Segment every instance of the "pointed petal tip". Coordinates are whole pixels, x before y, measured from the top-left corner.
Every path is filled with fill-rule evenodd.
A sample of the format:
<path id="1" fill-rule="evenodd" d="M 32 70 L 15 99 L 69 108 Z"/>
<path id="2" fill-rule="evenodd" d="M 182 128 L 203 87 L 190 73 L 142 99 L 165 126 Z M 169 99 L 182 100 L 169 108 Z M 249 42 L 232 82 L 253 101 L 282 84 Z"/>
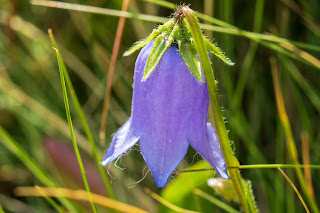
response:
<path id="1" fill-rule="evenodd" d="M 160 188 L 164 188 L 167 184 L 170 177 L 173 171 L 168 172 L 164 172 L 163 174 L 158 175 L 154 172 L 151 171 L 152 176 L 157 187 Z M 168 169 L 167 171 L 169 171 Z"/>
<path id="2" fill-rule="evenodd" d="M 218 169 L 214 168 L 218 174 L 219 174 L 221 178 L 226 179 L 230 179 L 230 175 L 229 177 L 226 167 L 225 169 Z"/>
<path id="3" fill-rule="evenodd" d="M 145 140 L 141 139 L 140 142 L 140 146 L 142 153 L 144 159 L 150 170 L 155 183 L 158 188 L 164 188 L 173 172 L 174 172 L 183 159 L 186 154 L 188 150 L 189 144 L 187 141 L 182 141 L 181 143 L 177 142 L 175 144 L 181 146 L 171 147 L 165 150 L 165 157 L 162 162 L 160 159 L 164 156 L 159 152 L 159 148 L 152 151 L 155 146 L 153 146 Z"/>
<path id="4" fill-rule="evenodd" d="M 154 178 L 154 181 L 157 187 L 162 189 L 163 188 L 165 187 L 167 183 L 170 176 L 167 178 L 158 179 Z"/>
<path id="5" fill-rule="evenodd" d="M 160 171 L 156 169 L 157 170 L 151 170 L 149 166 L 148 166 L 150 170 L 155 183 L 158 188 L 164 188 L 166 185 L 173 171 L 170 170 L 172 169 L 167 169 Z"/>
<path id="6" fill-rule="evenodd" d="M 106 159 L 101 162 L 98 163 L 102 166 L 105 166 L 111 162 L 111 161 L 108 160 L 110 159 Z"/>
<path id="7" fill-rule="evenodd" d="M 104 166 L 116 159 L 128 150 L 138 142 L 139 138 L 140 137 L 136 136 L 132 127 L 132 118 L 130 117 L 126 123 L 119 129 L 113 137 L 111 144 L 109 147 L 107 152 L 102 162 L 100 162 L 100 165 Z"/>

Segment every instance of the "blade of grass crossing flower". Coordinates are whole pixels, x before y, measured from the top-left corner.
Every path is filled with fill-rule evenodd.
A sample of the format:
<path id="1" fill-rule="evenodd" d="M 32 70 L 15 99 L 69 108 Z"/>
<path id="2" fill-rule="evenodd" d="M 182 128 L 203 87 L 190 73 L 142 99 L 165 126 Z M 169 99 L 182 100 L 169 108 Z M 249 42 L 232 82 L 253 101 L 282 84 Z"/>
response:
<path id="1" fill-rule="evenodd" d="M 296 188 L 294 184 L 290 179 L 283 171 L 281 168 L 278 168 L 278 169 L 284 177 L 294 190 L 299 198 L 305 209 L 307 213 L 311 213 L 310 212 L 300 193 L 297 188 Z"/>
<path id="2" fill-rule="evenodd" d="M 84 184 L 89 196 L 90 203 L 94 212 L 97 213 L 98 211 L 94 203 L 93 203 L 90 189 L 86 176 L 84 168 L 80 154 L 75 137 L 73 129 L 73 126 L 71 118 L 68 100 L 66 87 L 64 78 L 65 68 L 63 63 L 62 58 L 58 49 L 55 49 L 57 56 L 61 81 L 65 106 L 66 113 L 70 131 L 71 135 L 72 142 L 74 149 L 78 162 L 82 176 Z"/>
<path id="3" fill-rule="evenodd" d="M 315 51 L 320 51 L 320 47 L 315 45 L 298 42 L 289 40 L 272 35 L 268 35 L 256 33 L 251 32 L 239 29 L 232 25 L 217 19 L 205 15 L 198 12 L 197 14 L 200 19 L 206 20 L 221 27 L 210 25 L 202 24 L 203 28 L 208 30 L 245 37 L 254 40 L 259 40 L 259 42 L 262 40 L 269 41 L 277 43 L 290 43 L 298 47 Z M 32 0 L 30 4 L 35 5 L 56 8 L 78 11 L 98 14 L 118 17 L 122 16 L 128 18 L 132 18 L 145 21 L 155 22 L 162 23 L 169 20 L 166 18 L 155 16 L 142 14 L 138 14 L 116 10 L 109 9 L 90 6 L 68 3 L 55 1 L 39 0 Z M 156 3 L 157 1 L 152 2 Z"/>
<path id="4" fill-rule="evenodd" d="M 194 192 L 196 194 L 209 201 L 222 209 L 226 212 L 233 213 L 240 213 L 240 212 L 234 209 L 230 206 L 214 197 L 206 193 L 199 189 L 195 189 Z"/>
<path id="5" fill-rule="evenodd" d="M 298 47 L 319 52 L 320 50 L 320 46 L 305 43 L 293 41 L 283 38 L 272 35 L 256 33 L 240 29 L 233 25 L 223 21 L 204 14 L 199 12 L 197 12 L 197 17 L 198 17 L 203 20 L 207 21 L 217 26 L 202 24 L 202 28 L 213 31 L 218 32 L 240 36 L 248 38 L 252 40 L 259 40 L 259 44 L 262 40 L 266 41 L 270 41 L 276 43 L 285 43 L 294 45 Z M 162 0 L 143 0 L 141 1 L 146 1 L 171 9 L 177 9 L 178 6 L 166 1 Z"/>
<path id="6" fill-rule="evenodd" d="M 73 86 L 63 60 L 61 56 L 61 65 L 63 68 L 66 83 L 76 110 L 80 119 L 86 135 L 90 143 L 94 159 L 96 163 L 103 180 L 109 195 L 112 199 L 115 199 L 114 194 L 109 181 L 107 177 L 103 167 L 99 164 L 100 160 L 95 141 L 94 140 L 88 124 L 80 104 L 76 94 L 74 90 Z M 50 39 L 54 48 L 58 49 L 57 44 L 50 28 L 48 31 Z"/>
<path id="7" fill-rule="evenodd" d="M 300 165 L 290 164 L 253 164 L 249 165 L 243 165 L 227 167 L 229 169 L 267 169 L 282 168 L 305 168 L 316 169 L 320 169 L 320 165 L 304 165 L 298 164 Z M 206 168 L 202 169 L 186 170 L 174 173 L 176 174 L 180 173 L 193 172 L 210 171 L 215 170 L 212 168 Z"/>
<path id="8" fill-rule="evenodd" d="M 273 57 L 271 57 L 270 60 L 271 69 L 274 87 L 274 91 L 275 93 L 278 112 L 280 119 L 281 122 L 285 132 L 287 148 L 289 152 L 291 160 L 295 165 L 299 165 L 297 150 L 294 140 L 288 116 L 286 111 L 282 94 L 280 81 L 278 73 L 278 67 L 276 59 Z M 318 206 L 317 205 L 314 199 L 312 198 L 311 193 L 308 189 L 307 184 L 306 186 L 305 178 L 300 168 L 296 168 L 296 173 L 300 184 L 302 189 L 306 195 L 313 212 L 319 212 Z"/>
<path id="9" fill-rule="evenodd" d="M 238 161 L 233 154 L 225 124 L 220 104 L 218 93 L 217 84 L 215 80 L 214 74 L 207 51 L 205 44 L 204 38 L 202 34 L 198 20 L 193 12 L 190 8 L 185 6 L 181 8 L 183 13 L 187 20 L 189 24 L 192 36 L 194 40 L 199 57 L 207 82 L 214 118 L 214 123 L 221 146 L 225 159 L 227 166 L 238 166 L 239 162 Z M 242 178 L 237 168 L 232 170 L 228 170 L 241 204 L 245 212 L 258 212 L 255 208 L 255 204 L 248 200 L 247 201 L 245 195 L 246 191 L 246 187 L 243 183 Z"/>
<path id="10" fill-rule="evenodd" d="M 9 134 L 5 131 L 1 125 L 0 126 L 0 142 L 13 154 L 32 172 L 35 177 L 41 181 L 44 185 L 52 187 L 56 187 L 57 186 L 54 182 L 41 168 L 25 151 Z M 74 205 L 69 201 L 63 198 L 59 199 L 59 201 L 71 212 L 78 212 Z"/>

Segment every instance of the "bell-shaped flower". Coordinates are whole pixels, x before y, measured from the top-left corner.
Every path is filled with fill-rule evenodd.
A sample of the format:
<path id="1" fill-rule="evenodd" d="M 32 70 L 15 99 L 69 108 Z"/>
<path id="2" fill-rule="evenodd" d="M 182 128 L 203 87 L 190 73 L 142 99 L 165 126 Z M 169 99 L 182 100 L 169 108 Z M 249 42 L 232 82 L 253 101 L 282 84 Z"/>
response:
<path id="1" fill-rule="evenodd" d="M 131 116 L 128 120 L 118 131 L 114 136 L 104 159 L 100 164 L 104 166 L 118 158 L 139 141 L 142 155 L 151 172 L 155 182 L 159 188 L 163 188 L 166 184 L 170 176 L 180 163 L 186 154 L 190 144 L 216 171 L 223 178 L 229 178 L 224 158 L 215 129 L 207 122 L 209 99 L 207 85 L 205 79 L 197 79 L 189 69 L 181 55 L 177 43 L 170 44 L 163 53 L 157 64 L 150 75 L 145 80 L 144 75 L 149 56 L 154 48 L 155 40 L 152 40 L 142 49 L 136 61 L 134 73 L 133 95 L 132 102 Z"/>

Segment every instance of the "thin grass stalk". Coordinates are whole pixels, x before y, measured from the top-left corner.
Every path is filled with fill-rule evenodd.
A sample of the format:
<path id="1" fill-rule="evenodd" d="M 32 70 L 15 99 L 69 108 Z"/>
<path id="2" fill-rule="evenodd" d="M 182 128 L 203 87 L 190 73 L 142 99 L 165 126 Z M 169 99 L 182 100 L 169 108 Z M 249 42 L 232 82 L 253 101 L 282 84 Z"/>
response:
<path id="1" fill-rule="evenodd" d="M 0 140 L 3 145 L 22 162 L 33 174 L 39 181 L 45 185 L 50 187 L 54 187 L 58 186 L 41 168 L 15 140 L 10 136 L 8 132 L 4 131 L 6 130 L 0 125 Z M 78 212 L 76 208 L 69 200 L 60 197 L 59 201 L 71 212 Z"/>
<path id="2" fill-rule="evenodd" d="M 320 169 L 320 165 L 304 165 L 298 164 L 300 165 L 290 164 L 250 164 L 252 165 L 248 165 L 230 166 L 226 168 L 231 169 L 266 169 L 285 168 L 305 168 L 316 169 Z M 197 172 L 206 171 L 210 171 L 215 170 L 212 168 L 203 168 L 203 169 L 185 170 L 180 171 L 178 172 L 174 172 L 174 174 L 190 172 Z"/>
<path id="3" fill-rule="evenodd" d="M 87 121 L 80 104 L 76 94 L 70 78 L 62 57 L 61 58 L 61 66 L 63 66 L 64 75 L 65 77 L 66 83 L 77 113 L 80 118 L 83 127 L 86 135 L 90 143 L 93 156 L 98 168 L 110 198 L 115 199 L 115 197 L 111 186 L 104 169 L 99 163 L 100 162 L 100 158 L 98 152 L 93 136 L 91 132 Z M 48 30 L 48 31 L 53 47 L 59 50 L 56 42 L 51 29 Z"/>
<path id="4" fill-rule="evenodd" d="M 310 164 L 310 159 L 309 142 L 309 137 L 307 133 L 306 132 L 302 132 L 300 138 L 301 136 L 301 144 L 302 154 L 303 164 Z M 306 183 L 309 189 L 311 195 L 313 199 L 315 199 L 314 194 L 314 190 L 313 186 L 312 181 L 311 169 L 309 168 L 304 168 L 304 174 L 306 179 Z"/>
<path id="5" fill-rule="evenodd" d="M 87 180 L 85 171 L 80 154 L 77 144 L 73 129 L 73 126 L 71 118 L 69 106 L 67 93 L 64 75 L 65 71 L 66 73 L 62 58 L 58 49 L 55 49 L 57 56 L 61 81 L 65 106 L 66 113 L 70 131 L 71 135 L 72 142 L 79 166 L 82 176 L 85 187 L 88 194 L 91 206 L 94 212 L 94 213 L 98 213 L 97 207 L 96 206 L 93 202 L 89 185 Z"/>
<path id="6" fill-rule="evenodd" d="M 296 146 L 294 140 L 289 120 L 285 107 L 281 89 L 279 77 L 278 72 L 277 62 L 275 58 L 271 56 L 270 61 L 271 69 L 273 80 L 274 88 L 276 99 L 277 107 L 280 119 L 284 129 L 287 143 L 287 148 L 289 152 L 290 157 L 292 161 L 295 165 L 299 165 L 298 154 Z M 308 188 L 305 181 L 305 178 L 300 168 L 295 168 L 296 173 L 301 187 L 305 194 L 313 211 L 314 212 L 319 213 L 319 209 L 314 199 L 312 198 L 311 193 Z"/>
<path id="7" fill-rule="evenodd" d="M 43 6 L 48 7 L 58 8 L 70 10 L 79 11 L 96 14 L 112 16 L 119 17 L 131 18 L 145 21 L 147 20 L 153 22 L 160 23 L 168 21 L 168 18 L 143 14 L 134 13 L 117 10 L 96 7 L 92 6 L 69 3 L 56 1 L 38 0 L 32 0 L 29 2 L 33 5 Z"/>
<path id="8" fill-rule="evenodd" d="M 294 184 L 290 179 L 284 172 L 281 168 L 278 168 L 278 169 L 284 177 L 294 190 L 299 198 L 305 209 L 307 213 L 311 213 L 310 212 L 300 193 L 297 188 L 296 188 Z"/>
<path id="9" fill-rule="evenodd" d="M 197 17 L 202 20 L 210 22 L 212 25 L 203 24 L 200 25 L 204 28 L 202 29 L 213 30 L 211 31 L 217 32 L 235 35 L 245 37 L 253 40 L 257 39 L 261 42 L 262 41 L 268 41 L 276 43 L 289 43 L 298 47 L 310 50 L 319 51 L 320 51 L 320 47 L 316 45 L 309 44 L 301 42 L 293 41 L 273 35 L 269 34 L 262 34 L 243 30 L 233 25 L 218 19 L 211 17 L 199 12 L 197 12 Z M 179 6 L 175 4 L 161 0 L 162 1 L 156 0 L 142 0 L 145 1 L 151 2 L 153 3 L 167 8 L 174 9 L 172 10 L 179 8 Z M 219 26 L 213 26 L 213 25 L 217 25 Z"/>
<path id="10" fill-rule="evenodd" d="M 271 212 L 278 213 L 283 213 L 285 209 L 285 205 L 286 203 L 285 201 L 287 197 L 290 198 L 290 194 L 285 193 L 285 189 L 286 185 L 284 183 L 283 176 L 276 171 L 272 171 L 273 178 L 272 180 L 274 188 L 269 196 L 271 201 L 277 203 L 277 205 L 272 205 L 271 203 L 272 208 Z M 276 130 L 275 140 L 274 141 L 275 159 L 276 162 L 285 162 L 285 157 L 283 153 L 285 153 L 285 144 L 283 143 L 284 139 L 283 129 L 280 121 L 277 121 L 275 126 Z M 279 168 L 284 168 L 282 167 L 276 167 Z"/>
<path id="11" fill-rule="evenodd" d="M 213 24 L 217 25 L 219 26 L 215 26 L 206 24 L 201 24 L 201 27 L 206 30 L 239 36 L 248 38 L 249 39 L 256 40 L 260 42 L 265 41 L 269 41 L 277 44 L 282 43 L 286 43 L 294 45 L 301 48 L 320 52 L 320 47 L 318 46 L 301 42 L 293 41 L 283 38 L 268 34 L 262 34 L 246 31 L 238 28 L 232 25 L 215 18 L 207 16 L 204 14 L 197 12 L 197 16 L 201 19 L 206 20 Z M 124 12 L 122 11 L 109 9 L 90 6 L 68 3 L 55 1 L 39 0 L 32 0 L 30 4 L 41 6 L 56 8 L 78 11 L 97 14 L 104 15 L 120 17 L 122 16 L 127 18 L 131 18 L 139 20 L 161 23 L 168 21 L 168 18 L 143 14 L 139 14 L 128 12 Z M 167 7 L 172 9 L 176 9 L 178 7 Z M 152 1 L 153 3 L 157 3 L 159 1 Z"/>
<path id="12" fill-rule="evenodd" d="M 228 135 L 224 121 L 219 98 L 218 93 L 217 83 L 215 79 L 213 70 L 211 66 L 210 60 L 205 46 L 202 32 L 197 18 L 192 10 L 188 7 L 181 7 L 182 11 L 188 22 L 190 26 L 191 33 L 194 40 L 201 64 L 204 72 L 208 87 L 210 100 L 211 100 L 211 110 L 213 111 L 214 119 L 214 125 L 217 131 L 217 133 L 226 163 L 227 167 L 230 166 L 239 166 L 239 162 L 233 154 Z M 238 169 L 233 169 L 228 171 L 241 204 L 245 212 L 257 212 L 255 205 L 251 200 L 247 199 L 247 193 L 251 193 L 251 191 L 247 191 L 239 171 Z"/>
<path id="13" fill-rule="evenodd" d="M 121 40 L 125 23 L 126 18 L 124 17 L 120 17 L 118 24 L 114 42 L 109 66 L 107 74 L 107 80 L 105 94 L 103 108 L 103 110 L 101 118 L 101 125 L 99 134 L 100 140 L 100 145 L 105 145 L 106 138 L 105 133 L 107 124 L 107 120 L 110 102 L 112 85 L 113 80 L 114 76 L 116 63 L 119 51 L 120 43 L 121 45 Z M 128 5 L 129 7 L 130 0 L 124 0 L 123 2 L 121 11 L 122 11 L 126 12 L 128 9 Z"/>

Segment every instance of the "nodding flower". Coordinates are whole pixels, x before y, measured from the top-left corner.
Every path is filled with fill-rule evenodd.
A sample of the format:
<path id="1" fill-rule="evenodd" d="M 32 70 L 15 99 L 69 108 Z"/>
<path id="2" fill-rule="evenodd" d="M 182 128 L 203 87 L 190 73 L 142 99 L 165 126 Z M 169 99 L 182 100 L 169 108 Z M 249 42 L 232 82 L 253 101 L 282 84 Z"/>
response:
<path id="1" fill-rule="evenodd" d="M 144 46 L 139 54 L 135 64 L 131 116 L 123 126 L 116 132 L 101 164 L 104 166 L 118 158 L 139 141 L 142 155 L 151 172 L 157 187 L 162 188 L 166 185 L 168 179 L 186 155 L 189 145 L 203 157 L 215 170 L 222 178 L 229 179 L 225 161 L 215 129 L 207 122 L 209 102 L 208 88 L 198 59 L 194 48 L 186 28 L 182 31 L 181 26 L 172 20 L 159 27 L 166 28 L 164 33 L 157 29 L 145 40 L 133 47 L 134 51 Z M 223 54 L 219 52 L 224 59 L 231 63 Z"/>

